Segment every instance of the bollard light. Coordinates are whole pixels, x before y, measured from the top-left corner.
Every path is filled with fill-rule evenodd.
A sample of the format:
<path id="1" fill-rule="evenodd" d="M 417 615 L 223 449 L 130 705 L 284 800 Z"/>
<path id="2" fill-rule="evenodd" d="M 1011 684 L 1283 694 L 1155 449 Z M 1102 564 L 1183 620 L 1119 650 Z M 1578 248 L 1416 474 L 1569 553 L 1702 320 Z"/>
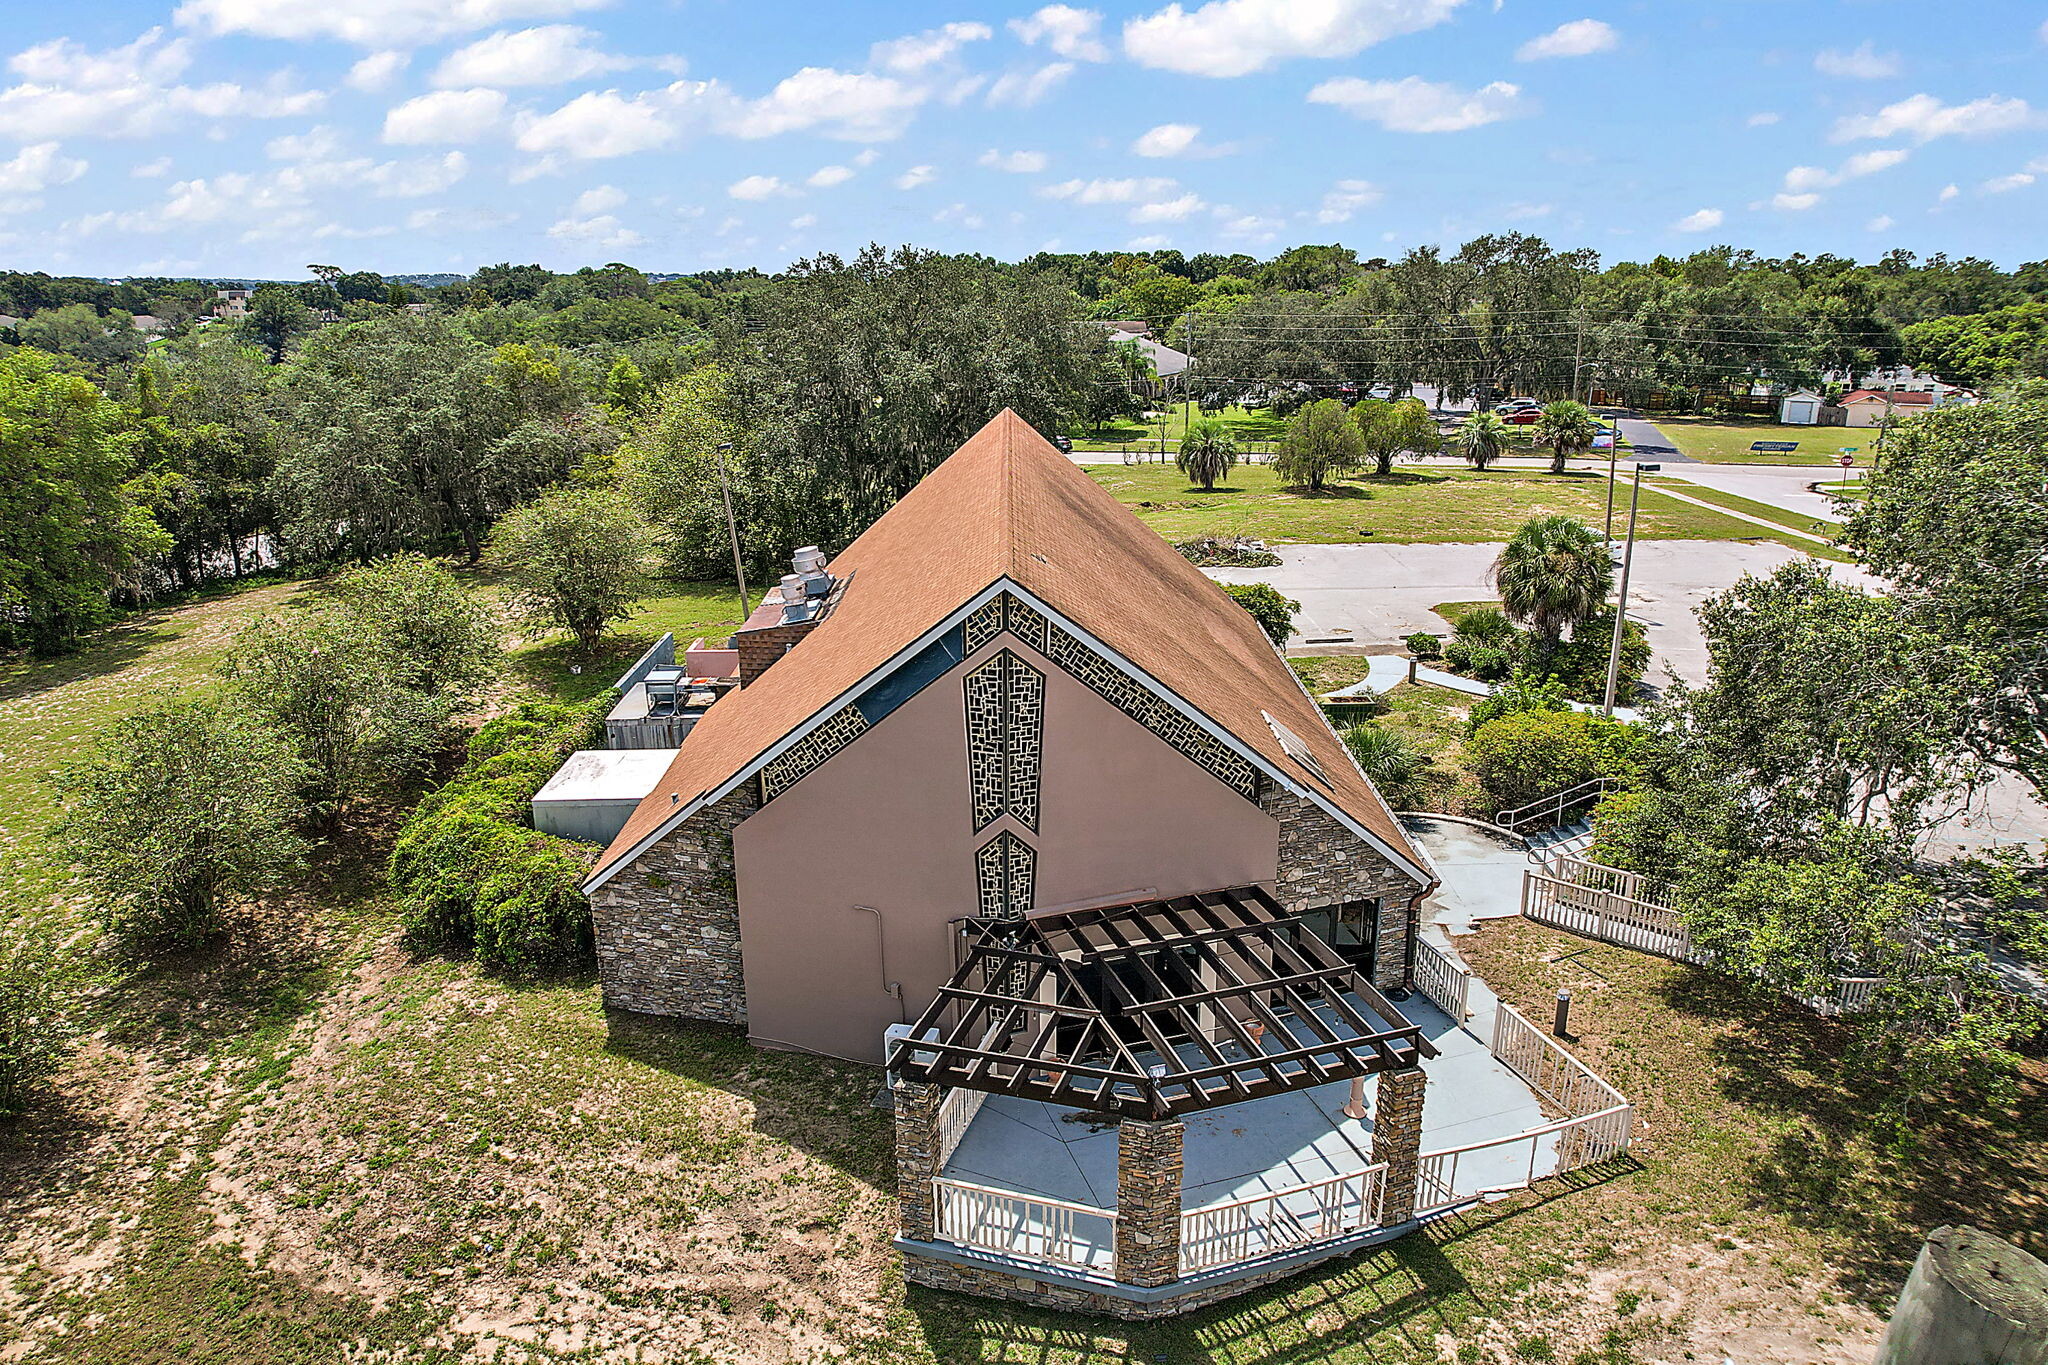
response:
<path id="1" fill-rule="evenodd" d="M 1569 1038 L 1569 1015 L 1571 996 L 1569 990 L 1559 989 L 1556 994 L 1556 999 L 1553 1032 L 1558 1038 Z"/>

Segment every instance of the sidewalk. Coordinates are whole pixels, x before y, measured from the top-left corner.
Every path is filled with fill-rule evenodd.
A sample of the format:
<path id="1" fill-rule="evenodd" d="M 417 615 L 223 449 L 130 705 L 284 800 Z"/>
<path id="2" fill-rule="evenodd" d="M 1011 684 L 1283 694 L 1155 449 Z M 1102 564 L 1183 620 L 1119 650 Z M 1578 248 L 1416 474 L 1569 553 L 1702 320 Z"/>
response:
<path id="1" fill-rule="evenodd" d="M 1408 659 L 1397 655 L 1369 655 L 1367 677 L 1360 682 L 1326 694 L 1326 698 L 1346 698 L 1387 692 L 1396 684 L 1408 680 Z M 1495 685 L 1467 678 L 1429 667 L 1418 665 L 1415 671 L 1415 681 L 1443 687 L 1475 697 L 1489 696 L 1496 690 Z M 1640 720 L 1640 713 L 1634 709 L 1617 706 L 1613 713 L 1615 719 L 1632 723 Z M 1568 708 L 1591 714 L 1598 714 L 1603 708 L 1592 704 L 1566 701 Z"/>

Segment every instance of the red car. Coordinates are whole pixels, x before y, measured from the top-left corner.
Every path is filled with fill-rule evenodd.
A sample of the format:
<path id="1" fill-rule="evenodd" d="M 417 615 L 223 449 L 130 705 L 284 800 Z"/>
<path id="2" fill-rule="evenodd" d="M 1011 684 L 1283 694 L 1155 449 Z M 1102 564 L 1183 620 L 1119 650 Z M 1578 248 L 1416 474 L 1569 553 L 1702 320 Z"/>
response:
<path id="1" fill-rule="evenodd" d="M 1534 425 L 1541 419 L 1542 413 L 1541 409 L 1535 408 L 1526 408 L 1502 415 L 1503 422 L 1513 425 Z"/>

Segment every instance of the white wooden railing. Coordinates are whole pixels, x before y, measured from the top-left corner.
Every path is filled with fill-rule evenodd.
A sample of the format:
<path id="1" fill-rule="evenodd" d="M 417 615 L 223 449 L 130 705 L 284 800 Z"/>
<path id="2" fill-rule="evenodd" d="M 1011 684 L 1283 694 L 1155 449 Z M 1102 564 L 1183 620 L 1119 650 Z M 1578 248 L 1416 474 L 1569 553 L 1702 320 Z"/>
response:
<path id="1" fill-rule="evenodd" d="M 937 1236 L 943 1240 L 1020 1259 L 1084 1269 L 1110 1269 L 1114 1261 L 1116 1210 L 1005 1191 L 939 1176 L 933 1180 Z"/>
<path id="2" fill-rule="evenodd" d="M 988 1093 L 963 1087 L 953 1087 L 941 1103 L 937 1117 L 937 1165 L 941 1167 L 955 1154 L 971 1123 L 988 1097 Z"/>
<path id="3" fill-rule="evenodd" d="M 1321 1243 L 1380 1226 L 1387 1167 L 1383 1162 L 1360 1171 L 1182 1213 L 1180 1236 L 1180 1272 L 1183 1276 Z"/>
<path id="4" fill-rule="evenodd" d="M 1640 898 L 1648 888 L 1638 875 L 1560 855 L 1545 866 L 1556 870 L 1524 873 L 1521 913 L 1530 919 L 1572 932 L 1680 960 L 1692 960 L 1694 945 L 1681 915 L 1675 909 Z"/>
<path id="5" fill-rule="evenodd" d="M 1504 1001 L 1497 1006 L 1490 1048 L 1494 1056 L 1568 1117 L 1582 1117 L 1628 1103 L 1624 1096 Z"/>
<path id="6" fill-rule="evenodd" d="M 1468 1002 L 1470 974 L 1446 954 L 1418 936 L 1415 940 L 1413 971 L 1414 984 L 1455 1022 L 1463 1023 L 1469 1012 Z"/>
<path id="7" fill-rule="evenodd" d="M 1533 1128 L 1512 1136 L 1424 1153 L 1419 1158 L 1416 1213 L 1423 1215 L 1486 1195 L 1524 1188 L 1543 1178 L 1562 1174 L 1604 1161 L 1627 1149 L 1633 1124 L 1632 1108 L 1625 1103 L 1595 1113 Z M 1513 1166 L 1504 1168 L 1500 1154 L 1519 1145 L 1527 1145 Z M 1497 1177 L 1505 1172 L 1513 1177 L 1504 1181 Z"/>

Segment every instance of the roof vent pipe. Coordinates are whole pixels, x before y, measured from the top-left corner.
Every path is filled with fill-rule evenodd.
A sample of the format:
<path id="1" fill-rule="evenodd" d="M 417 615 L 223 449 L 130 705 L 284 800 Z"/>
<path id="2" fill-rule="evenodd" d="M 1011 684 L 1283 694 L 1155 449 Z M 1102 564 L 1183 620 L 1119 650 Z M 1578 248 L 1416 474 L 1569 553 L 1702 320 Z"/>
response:
<path id="1" fill-rule="evenodd" d="M 807 546 L 798 549 L 793 556 L 793 567 L 798 574 L 806 576 L 822 571 L 826 563 L 826 558 L 817 546 Z"/>
<path id="2" fill-rule="evenodd" d="M 784 575 L 780 579 L 781 599 L 785 605 L 797 602 L 803 599 L 805 595 L 803 575 L 793 573 Z"/>

